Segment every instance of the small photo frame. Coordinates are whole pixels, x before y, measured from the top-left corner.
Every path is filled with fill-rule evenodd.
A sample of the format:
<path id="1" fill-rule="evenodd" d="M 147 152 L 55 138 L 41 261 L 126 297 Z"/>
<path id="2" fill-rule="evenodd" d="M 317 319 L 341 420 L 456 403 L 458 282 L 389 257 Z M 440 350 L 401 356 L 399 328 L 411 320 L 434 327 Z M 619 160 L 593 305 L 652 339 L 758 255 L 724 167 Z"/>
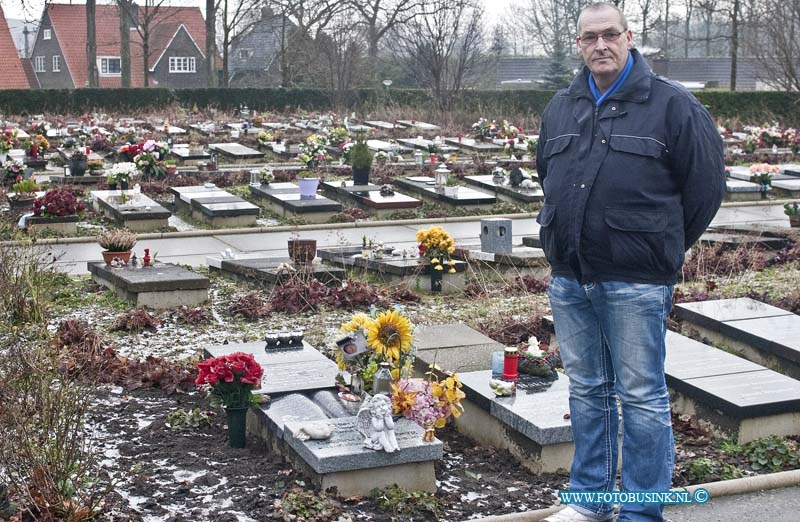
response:
<path id="1" fill-rule="evenodd" d="M 367 351 L 366 339 L 363 332 L 356 332 L 340 339 L 336 343 L 340 349 L 345 360 L 353 360 L 361 354 Z"/>

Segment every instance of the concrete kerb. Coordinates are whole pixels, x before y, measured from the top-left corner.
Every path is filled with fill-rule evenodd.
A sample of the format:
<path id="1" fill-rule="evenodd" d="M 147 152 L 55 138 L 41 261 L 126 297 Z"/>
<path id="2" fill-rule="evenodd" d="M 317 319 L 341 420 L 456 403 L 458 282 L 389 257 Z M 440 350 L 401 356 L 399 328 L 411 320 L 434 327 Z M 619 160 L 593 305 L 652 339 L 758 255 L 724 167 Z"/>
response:
<path id="1" fill-rule="evenodd" d="M 538 213 L 532 212 L 527 213 L 472 216 L 463 216 L 453 217 L 380 221 L 360 221 L 348 223 L 332 223 L 301 225 L 287 225 L 267 227 L 256 227 L 221 229 L 207 229 L 178 232 L 170 232 L 137 234 L 137 240 L 145 240 L 175 238 L 185 238 L 249 234 L 311 231 L 318 230 L 336 230 L 352 228 L 370 228 L 386 226 L 398 226 L 464 222 L 473 221 L 477 218 L 499 218 L 522 219 L 535 217 Z M 37 244 L 49 245 L 62 244 L 91 243 L 97 242 L 94 237 L 86 236 L 82 237 L 58 238 L 47 238 L 35 240 Z M 10 246 L 22 245 L 28 243 L 24 241 L 5 241 L 0 244 Z"/>
<path id="2" fill-rule="evenodd" d="M 702 488 L 708 491 L 710 499 L 727 496 L 753 493 L 764 490 L 778 489 L 800 485 L 800 469 L 776 473 L 689 486 L 684 488 L 673 488 L 673 491 L 687 491 L 691 493 L 698 489 Z M 563 506 L 554 506 L 549 508 L 518 513 L 486 517 L 478 519 L 483 522 L 538 522 L 550 515 L 560 510 Z"/>

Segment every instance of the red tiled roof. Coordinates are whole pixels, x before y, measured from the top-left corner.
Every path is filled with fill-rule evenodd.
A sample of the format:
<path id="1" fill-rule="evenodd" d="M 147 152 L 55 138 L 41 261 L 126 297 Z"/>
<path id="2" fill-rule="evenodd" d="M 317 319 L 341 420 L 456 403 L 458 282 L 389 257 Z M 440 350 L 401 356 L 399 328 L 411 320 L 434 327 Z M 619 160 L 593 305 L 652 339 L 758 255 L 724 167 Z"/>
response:
<path id="1" fill-rule="evenodd" d="M 85 5 L 49 4 L 46 9 L 61 47 L 75 86 L 82 87 L 87 83 L 86 38 L 86 22 Z M 205 22 L 199 7 L 168 7 L 164 6 L 159 8 L 151 23 L 151 34 L 149 38 L 150 56 L 148 61 L 150 68 L 161 55 L 180 26 L 184 25 L 203 53 L 205 42 Z M 119 12 L 117 5 L 96 5 L 96 53 L 98 57 L 109 56 L 120 57 Z M 144 86 L 144 81 L 142 39 L 137 30 L 130 30 L 131 53 L 131 86 L 136 87 Z M 121 77 L 104 77 L 100 76 L 100 87 L 121 87 Z M 139 5 L 139 16 L 140 20 L 147 15 L 144 7 Z"/>
<path id="2" fill-rule="evenodd" d="M 0 76 L 0 89 L 28 89 L 30 86 L 14 43 L 2 8 L 0 6 L 0 70 L 2 73 Z"/>
<path id="3" fill-rule="evenodd" d="M 20 61 L 30 87 L 38 89 L 40 86 L 38 79 L 34 71 L 32 63 L 30 59 L 21 59 Z"/>

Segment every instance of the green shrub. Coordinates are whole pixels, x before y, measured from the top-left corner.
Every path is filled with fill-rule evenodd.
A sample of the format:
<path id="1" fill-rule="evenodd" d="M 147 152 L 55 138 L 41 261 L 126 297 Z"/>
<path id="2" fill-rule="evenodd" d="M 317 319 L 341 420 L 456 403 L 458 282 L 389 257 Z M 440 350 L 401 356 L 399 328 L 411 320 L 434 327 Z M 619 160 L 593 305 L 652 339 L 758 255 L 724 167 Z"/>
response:
<path id="1" fill-rule="evenodd" d="M 365 141 L 360 141 L 354 144 L 350 152 L 351 165 L 353 169 L 370 169 L 373 161 L 373 155 L 370 151 Z"/>

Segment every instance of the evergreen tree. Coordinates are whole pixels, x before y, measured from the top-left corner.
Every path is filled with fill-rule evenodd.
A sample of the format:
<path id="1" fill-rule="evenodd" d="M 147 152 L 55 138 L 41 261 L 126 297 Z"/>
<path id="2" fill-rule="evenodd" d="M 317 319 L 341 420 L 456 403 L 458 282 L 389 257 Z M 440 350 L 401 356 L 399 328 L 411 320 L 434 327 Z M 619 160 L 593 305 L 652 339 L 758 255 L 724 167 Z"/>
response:
<path id="1" fill-rule="evenodd" d="M 548 89 L 555 90 L 561 89 L 569 86 L 574 76 L 570 68 L 570 65 L 565 48 L 558 40 L 556 40 L 546 74 L 544 86 Z"/>

